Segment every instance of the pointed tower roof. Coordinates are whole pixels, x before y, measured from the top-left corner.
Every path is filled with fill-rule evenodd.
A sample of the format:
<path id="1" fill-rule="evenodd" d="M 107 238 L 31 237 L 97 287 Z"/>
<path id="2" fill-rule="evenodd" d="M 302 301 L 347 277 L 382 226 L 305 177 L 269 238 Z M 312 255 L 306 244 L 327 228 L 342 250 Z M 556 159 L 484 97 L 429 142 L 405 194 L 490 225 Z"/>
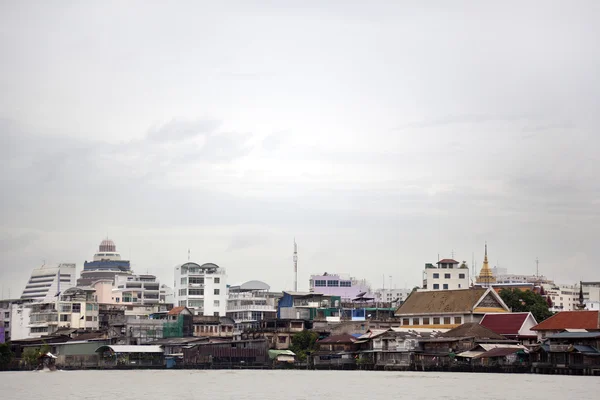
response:
<path id="1" fill-rule="evenodd" d="M 485 245 L 485 253 L 483 265 L 479 275 L 476 279 L 476 283 L 481 284 L 485 286 L 489 286 L 491 284 L 496 282 L 496 279 L 491 270 L 489 266 L 488 260 L 487 249 L 487 242 Z"/>

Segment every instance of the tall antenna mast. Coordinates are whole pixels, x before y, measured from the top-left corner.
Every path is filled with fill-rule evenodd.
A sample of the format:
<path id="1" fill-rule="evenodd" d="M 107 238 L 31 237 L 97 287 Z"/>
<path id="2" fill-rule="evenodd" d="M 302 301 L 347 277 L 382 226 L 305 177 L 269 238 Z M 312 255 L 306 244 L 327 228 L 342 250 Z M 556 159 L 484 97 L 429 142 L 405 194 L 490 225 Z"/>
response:
<path id="1" fill-rule="evenodd" d="M 294 271 L 294 291 L 298 292 L 298 268 L 297 270 L 298 262 L 298 256 L 297 245 L 294 237 L 294 251 L 293 255 Z"/>
<path id="2" fill-rule="evenodd" d="M 539 280 L 539 260 L 540 259 L 536 258 L 536 276 Z"/>

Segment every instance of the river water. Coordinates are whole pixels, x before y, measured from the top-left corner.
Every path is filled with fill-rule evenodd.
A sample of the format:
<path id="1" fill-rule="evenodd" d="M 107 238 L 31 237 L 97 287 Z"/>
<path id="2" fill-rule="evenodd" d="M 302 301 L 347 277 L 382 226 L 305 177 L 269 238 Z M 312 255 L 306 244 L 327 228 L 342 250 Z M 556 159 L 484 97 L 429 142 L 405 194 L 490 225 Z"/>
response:
<path id="1" fill-rule="evenodd" d="M 497 399 L 526 400 L 533 399 L 555 400 L 578 399 L 590 400 L 600 398 L 600 377 L 546 375 L 394 372 L 330 371 L 214 370 L 136 370 L 131 371 L 69 371 L 47 372 L 0 372 L 0 399 L 33 399 L 37 400 L 100 399 L 106 400 L 145 399 L 177 400 L 198 399 L 214 400 L 227 399 L 287 400 L 302 399 L 350 400 L 399 399 L 459 399 L 488 400 Z"/>

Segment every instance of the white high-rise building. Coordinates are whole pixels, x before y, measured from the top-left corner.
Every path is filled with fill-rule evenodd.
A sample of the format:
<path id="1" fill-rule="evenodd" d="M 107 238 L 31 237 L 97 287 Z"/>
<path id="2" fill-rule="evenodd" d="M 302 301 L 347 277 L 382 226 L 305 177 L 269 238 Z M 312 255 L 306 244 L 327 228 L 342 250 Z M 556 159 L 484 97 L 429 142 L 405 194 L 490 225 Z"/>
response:
<path id="1" fill-rule="evenodd" d="M 397 289 L 398 288 L 390 289 L 386 288 L 377 289 L 374 293 L 375 297 L 375 301 L 379 303 L 392 303 L 398 305 L 404 302 L 410 293 L 411 293 L 412 289 L 403 288 Z"/>
<path id="2" fill-rule="evenodd" d="M 34 269 L 21 297 L 22 300 L 32 300 L 36 302 L 52 302 L 56 300 L 58 293 L 75 286 L 76 282 L 76 264 L 68 263 L 63 263 L 56 266 L 42 265 L 41 267 Z"/>
<path id="3" fill-rule="evenodd" d="M 552 301 L 552 307 L 550 307 L 550 311 L 554 312 L 567 311 L 572 311 L 577 309 L 576 306 L 579 302 L 578 300 L 579 290 L 577 285 L 570 285 L 548 284 L 542 284 L 547 297 L 548 295 Z"/>
<path id="4" fill-rule="evenodd" d="M 194 310 L 194 314 L 198 315 L 217 316 L 226 316 L 228 295 L 227 278 L 225 270 L 213 263 L 208 263 L 200 265 L 193 262 L 187 262 L 187 263 L 176 266 L 174 273 L 174 294 L 176 306 L 184 306 Z"/>
<path id="5" fill-rule="evenodd" d="M 600 310 L 600 282 L 582 282 L 584 301 L 586 306 L 586 310 L 596 311 Z"/>
<path id="6" fill-rule="evenodd" d="M 459 267 L 459 262 L 452 259 L 443 259 L 434 264 L 426 264 L 423 274 L 423 286 L 419 291 L 445 290 L 468 289 L 470 286 L 469 269 L 464 261 Z"/>

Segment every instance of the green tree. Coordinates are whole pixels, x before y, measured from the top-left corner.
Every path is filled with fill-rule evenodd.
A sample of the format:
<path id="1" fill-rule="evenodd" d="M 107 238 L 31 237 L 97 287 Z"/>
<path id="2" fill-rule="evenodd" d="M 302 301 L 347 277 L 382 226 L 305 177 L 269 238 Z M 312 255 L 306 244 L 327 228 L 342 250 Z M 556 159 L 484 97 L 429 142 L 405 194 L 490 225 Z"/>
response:
<path id="1" fill-rule="evenodd" d="M 541 295 L 530 290 L 523 291 L 518 289 L 501 289 L 499 295 L 509 308 L 514 312 L 531 312 L 537 321 L 540 322 L 546 319 L 552 315 L 552 313 L 549 309 L 549 305 L 546 299 Z"/>
<path id="2" fill-rule="evenodd" d="M 2 369 L 8 367 L 12 361 L 14 357 L 14 355 L 10 349 L 10 347 L 7 343 L 3 343 L 1 344 L 0 345 L 0 369 Z"/>
<path id="3" fill-rule="evenodd" d="M 38 360 L 40 356 L 49 352 L 50 350 L 50 345 L 44 344 L 40 347 L 29 347 L 24 350 L 22 354 L 22 360 L 25 364 L 29 366 L 33 366 L 38 364 Z"/>
<path id="4" fill-rule="evenodd" d="M 313 331 L 304 330 L 297 333 L 292 337 L 292 343 L 289 349 L 294 352 L 300 361 L 305 361 L 308 353 L 310 353 L 314 351 L 316 347 L 316 342 L 318 338 L 318 334 Z"/>

